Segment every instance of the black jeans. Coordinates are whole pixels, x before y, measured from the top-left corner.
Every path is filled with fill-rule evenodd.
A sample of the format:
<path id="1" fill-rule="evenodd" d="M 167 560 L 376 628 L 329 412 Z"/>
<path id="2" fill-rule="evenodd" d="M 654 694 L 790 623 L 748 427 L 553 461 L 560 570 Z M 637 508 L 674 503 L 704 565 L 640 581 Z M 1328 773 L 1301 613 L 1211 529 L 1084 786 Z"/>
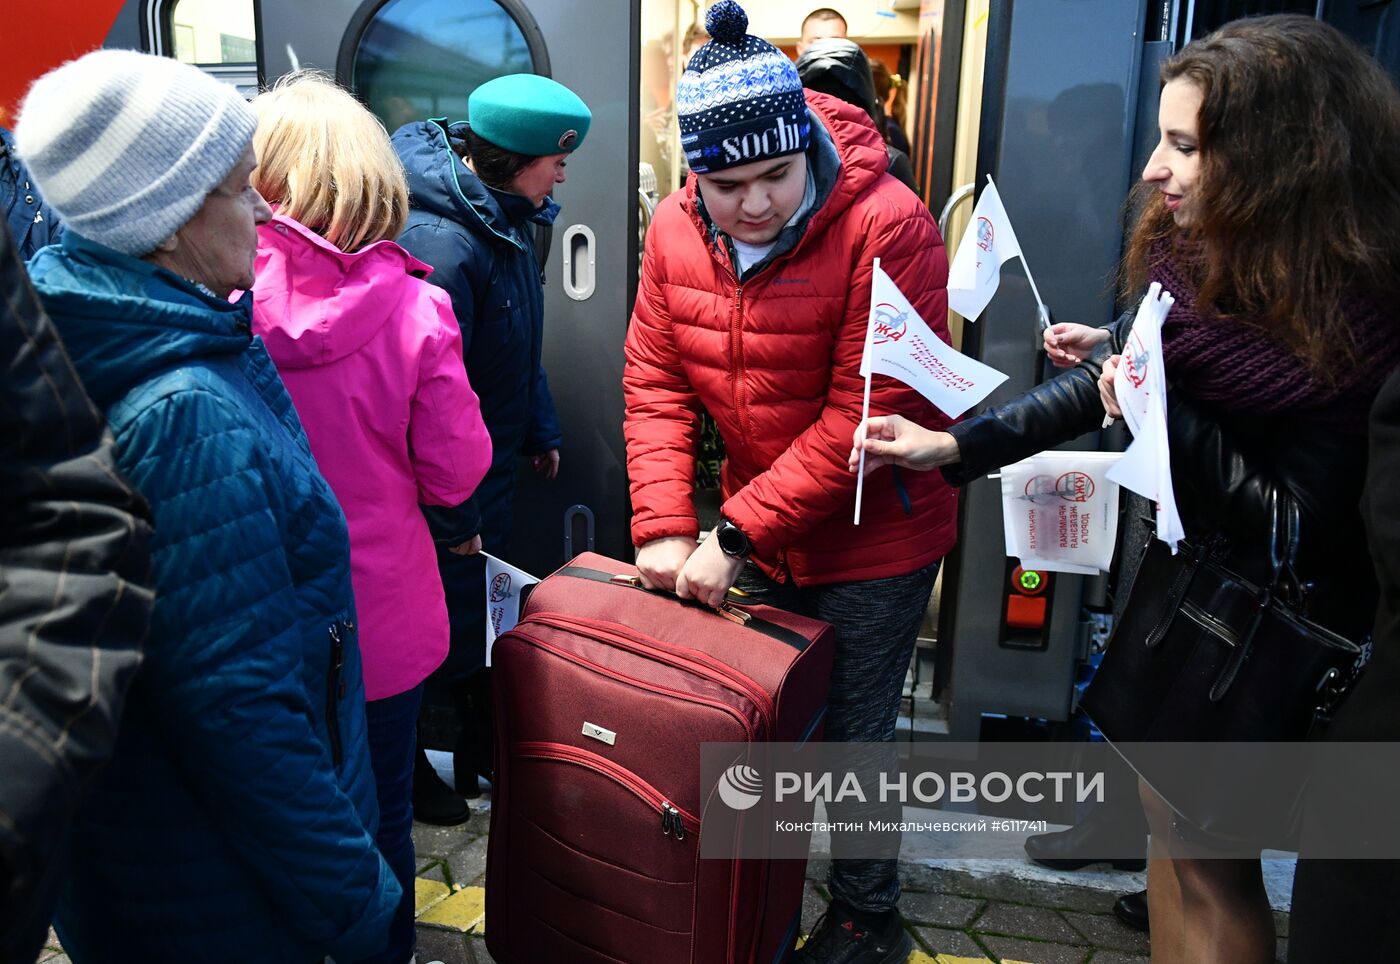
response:
<path id="1" fill-rule="evenodd" d="M 895 577 L 803 587 L 776 583 L 751 564 L 746 565 L 735 584 L 758 602 L 823 620 L 836 628 L 836 647 L 825 733 L 827 742 L 893 742 L 904 682 L 940 563 L 936 562 L 915 571 Z M 887 859 L 839 859 L 840 840 L 834 837 L 829 887 L 832 897 L 859 911 L 880 912 L 894 908 L 900 894 L 896 850 Z M 853 815 L 833 813 L 835 805 L 827 812 L 839 820 Z"/>

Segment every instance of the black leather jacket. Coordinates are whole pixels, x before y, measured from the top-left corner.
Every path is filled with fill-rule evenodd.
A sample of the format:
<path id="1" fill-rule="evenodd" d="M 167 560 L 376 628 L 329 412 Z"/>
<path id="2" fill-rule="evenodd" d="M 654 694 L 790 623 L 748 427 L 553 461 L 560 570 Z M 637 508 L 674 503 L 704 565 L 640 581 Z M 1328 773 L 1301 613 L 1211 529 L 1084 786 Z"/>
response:
<path id="1" fill-rule="evenodd" d="M 1168 393 L 1168 429 L 1175 495 L 1188 540 L 1223 533 L 1231 542 L 1230 565 L 1246 577 L 1262 582 L 1270 571 L 1268 552 L 1274 494 L 1295 501 L 1301 514 L 1298 579 L 1312 585 L 1307 598 L 1312 617 L 1355 640 L 1367 634 L 1377 594 L 1358 505 L 1365 476 L 1367 451 L 1365 436 L 1350 436 L 1290 415 L 1244 416 L 1191 400 L 1179 390 Z M 1105 415 L 1096 385 L 1105 359 L 1119 353 L 1134 316 L 1129 311 L 1110 326 L 1111 338 L 1089 359 L 1015 399 L 949 428 L 959 444 L 962 461 L 942 468 L 950 483 L 961 485 L 997 467 L 1015 462 L 1099 428 Z"/>

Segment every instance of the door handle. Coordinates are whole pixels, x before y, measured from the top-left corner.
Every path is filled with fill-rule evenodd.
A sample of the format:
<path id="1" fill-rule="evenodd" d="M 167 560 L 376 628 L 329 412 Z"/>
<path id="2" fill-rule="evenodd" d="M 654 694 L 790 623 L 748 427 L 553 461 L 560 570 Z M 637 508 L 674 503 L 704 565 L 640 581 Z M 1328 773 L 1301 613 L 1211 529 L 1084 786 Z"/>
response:
<path id="1" fill-rule="evenodd" d="M 596 239 L 592 230 L 582 223 L 570 226 L 564 233 L 562 241 L 563 256 L 562 260 L 563 288 L 568 297 L 577 301 L 584 301 L 593 295 L 596 285 L 596 268 L 595 261 Z"/>
<path id="2" fill-rule="evenodd" d="M 593 551 L 595 546 L 595 516 L 587 505 L 577 504 L 566 510 L 564 517 L 564 557 L 566 561 L 573 559 L 580 551 Z M 583 544 L 583 548 L 575 548 L 577 541 Z"/>

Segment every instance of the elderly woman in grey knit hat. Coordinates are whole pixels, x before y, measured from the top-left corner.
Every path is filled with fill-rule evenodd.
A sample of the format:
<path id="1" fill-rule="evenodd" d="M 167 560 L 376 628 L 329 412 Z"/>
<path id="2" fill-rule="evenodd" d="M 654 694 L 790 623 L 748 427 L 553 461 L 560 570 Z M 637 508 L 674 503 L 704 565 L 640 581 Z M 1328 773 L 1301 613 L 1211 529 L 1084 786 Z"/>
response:
<path id="1" fill-rule="evenodd" d="M 378 814 L 368 755 L 345 519 L 312 458 L 292 403 L 249 321 L 257 228 L 271 213 L 252 185 L 254 116 L 237 92 L 188 65 L 129 51 L 107 50 L 68 63 L 37 81 L 23 103 L 16 133 L 18 151 L 67 229 L 62 243 L 42 250 L 29 265 L 35 285 L 93 399 L 110 420 L 119 467 L 150 501 L 155 521 L 152 557 L 157 597 L 144 665 L 131 692 L 114 756 L 75 820 L 56 926 L 73 961 L 310 962 L 328 954 L 349 962 L 382 948 L 401 888 L 374 845 Z"/>

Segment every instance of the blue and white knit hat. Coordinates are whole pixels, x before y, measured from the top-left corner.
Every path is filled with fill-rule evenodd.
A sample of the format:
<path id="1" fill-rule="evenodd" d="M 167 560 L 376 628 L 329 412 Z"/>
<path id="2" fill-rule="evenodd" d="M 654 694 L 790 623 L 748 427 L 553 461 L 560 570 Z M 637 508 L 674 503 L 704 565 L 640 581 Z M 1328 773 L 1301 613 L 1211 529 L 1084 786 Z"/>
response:
<path id="1" fill-rule="evenodd" d="M 768 41 L 747 34 L 748 17 L 734 0 L 722 0 L 709 9 L 705 26 L 712 40 L 695 52 L 680 80 L 677 93 L 677 110 L 682 146 L 691 170 L 702 174 L 804 151 L 809 144 L 810 126 L 801 81 L 793 63 Z"/>
<path id="2" fill-rule="evenodd" d="M 134 257 L 147 255 L 189 221 L 204 204 L 205 197 L 229 175 L 251 142 L 257 119 L 238 91 L 192 66 L 134 50 L 97 50 L 51 71 L 35 82 L 23 102 L 14 133 L 17 152 L 26 163 L 41 193 L 67 226 L 88 239 Z"/>

